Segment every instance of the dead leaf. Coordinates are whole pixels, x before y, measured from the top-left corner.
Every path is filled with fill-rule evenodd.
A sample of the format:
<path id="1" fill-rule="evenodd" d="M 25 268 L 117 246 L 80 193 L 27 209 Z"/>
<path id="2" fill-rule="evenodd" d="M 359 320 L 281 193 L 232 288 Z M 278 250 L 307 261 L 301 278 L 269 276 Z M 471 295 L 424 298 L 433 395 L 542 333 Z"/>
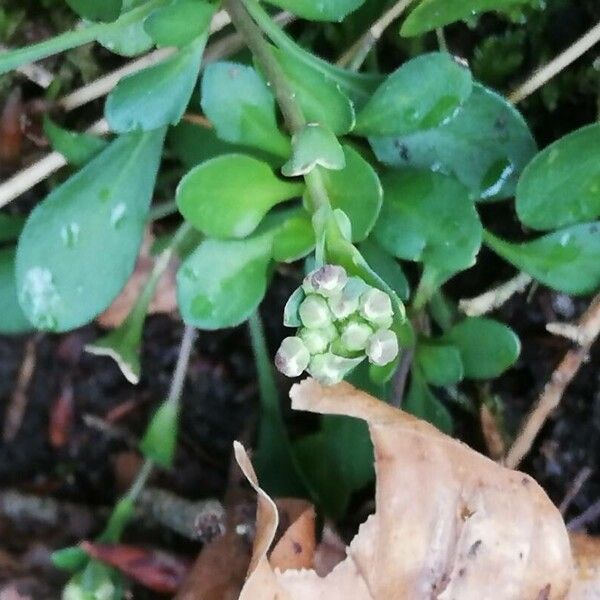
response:
<path id="1" fill-rule="evenodd" d="M 315 525 L 315 514 L 314 507 L 306 501 L 297 499 L 277 499 L 276 503 L 280 522 L 280 529 L 284 532 L 272 550 L 269 560 L 272 568 L 281 570 L 309 568 L 313 567 L 316 544 Z"/>
<path id="2" fill-rule="evenodd" d="M 537 483 L 527 475 L 502 467 L 459 442 L 441 433 L 432 426 L 373 398 L 345 383 L 330 387 L 323 387 L 311 378 L 291 389 L 292 408 L 325 414 L 343 414 L 364 419 L 368 423 L 376 455 L 376 513 L 367 519 L 347 550 L 347 557 L 325 577 L 319 577 L 315 571 L 303 570 L 278 571 L 270 566 L 267 555 L 277 529 L 278 514 L 274 503 L 260 488 L 251 464 L 241 445 L 234 446 L 237 460 L 258 495 L 257 532 L 249 574 L 240 596 L 240 600 L 293 600 L 297 599 L 324 600 L 431 600 L 558 600 L 566 598 L 573 572 L 569 539 L 560 514 Z"/>
<path id="3" fill-rule="evenodd" d="M 161 593 L 173 594 L 178 590 L 191 565 L 188 560 L 151 549 L 142 548 L 123 544 L 113 544 L 93 543 L 85 541 L 80 544 L 84 551 L 91 557 L 97 559 L 118 569 L 132 579 L 152 590 Z"/>
<path id="4" fill-rule="evenodd" d="M 105 312 L 98 316 L 97 321 L 103 327 L 112 329 L 121 325 L 135 304 L 154 266 L 156 259 L 150 252 L 155 239 L 153 235 L 147 229 L 139 254 L 134 271 L 122 291 Z M 177 308 L 176 291 L 176 275 L 179 263 L 178 259 L 172 257 L 166 269 L 158 283 L 155 294 L 148 310 L 148 314 L 166 313 L 167 314 L 175 312 Z"/>
<path id="5" fill-rule="evenodd" d="M 575 563 L 576 575 L 572 589 L 569 595 L 569 600 L 600 600 L 600 538 L 582 533 L 570 533 L 570 539 Z"/>

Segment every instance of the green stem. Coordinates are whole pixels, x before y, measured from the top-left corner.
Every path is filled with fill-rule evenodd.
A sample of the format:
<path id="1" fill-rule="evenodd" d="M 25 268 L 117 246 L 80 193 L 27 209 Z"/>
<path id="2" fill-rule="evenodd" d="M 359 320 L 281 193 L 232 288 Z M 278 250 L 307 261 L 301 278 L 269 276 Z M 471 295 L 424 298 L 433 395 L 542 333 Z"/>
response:
<path id="1" fill-rule="evenodd" d="M 24 64 L 37 61 L 58 53 L 92 42 L 102 35 L 109 34 L 119 29 L 130 25 L 138 21 L 148 14 L 156 6 L 160 4 L 165 0 L 151 0 L 151 1 L 124 14 L 112 23 L 95 23 L 82 28 L 67 32 L 39 43 L 35 44 L 0 55 L 0 75 L 8 72 Z"/>
<path id="2" fill-rule="evenodd" d="M 248 322 L 252 347 L 255 359 L 258 377 L 260 395 L 263 405 L 263 409 L 270 412 L 279 413 L 279 406 L 278 393 L 270 357 L 268 354 L 262 322 L 257 310 L 249 317 Z"/>

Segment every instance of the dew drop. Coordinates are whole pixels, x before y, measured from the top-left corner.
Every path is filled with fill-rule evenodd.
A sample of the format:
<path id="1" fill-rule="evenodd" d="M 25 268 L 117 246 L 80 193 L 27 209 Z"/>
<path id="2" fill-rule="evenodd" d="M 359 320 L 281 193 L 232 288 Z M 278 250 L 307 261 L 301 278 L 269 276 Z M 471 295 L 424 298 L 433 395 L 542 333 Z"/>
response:
<path id="1" fill-rule="evenodd" d="M 27 310 L 28 316 L 34 325 L 40 329 L 49 330 L 55 330 L 58 322 L 54 313 L 60 301 L 60 297 L 55 287 L 52 274 L 49 269 L 37 266 L 31 268 L 26 272 L 20 295 L 20 299 L 24 307 Z"/>
<path id="2" fill-rule="evenodd" d="M 123 203 L 119 203 L 113 207 L 110 217 L 111 225 L 116 228 L 118 228 L 125 216 L 127 209 L 126 205 Z"/>
<path id="3" fill-rule="evenodd" d="M 65 246 L 69 248 L 73 248 L 77 244 L 79 237 L 80 228 L 78 224 L 73 222 L 62 227 L 61 232 L 61 238 Z"/>

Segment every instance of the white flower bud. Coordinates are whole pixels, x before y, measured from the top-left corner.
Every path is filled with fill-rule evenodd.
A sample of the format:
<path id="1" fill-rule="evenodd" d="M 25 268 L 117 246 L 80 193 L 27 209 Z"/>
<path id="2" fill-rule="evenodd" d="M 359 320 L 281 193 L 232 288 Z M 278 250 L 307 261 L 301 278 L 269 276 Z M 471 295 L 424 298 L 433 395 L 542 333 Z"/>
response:
<path id="1" fill-rule="evenodd" d="M 308 349 L 311 355 L 324 353 L 328 348 L 331 342 L 335 340 L 338 336 L 338 332 L 333 324 L 331 324 L 320 329 L 312 329 L 304 328 L 300 330 L 298 334 Z"/>
<path id="2" fill-rule="evenodd" d="M 395 359 L 398 354 L 399 350 L 398 342 L 396 334 L 392 331 L 388 329 L 381 329 L 373 334 L 369 339 L 365 350 L 370 362 L 376 365 L 381 366 L 388 364 Z"/>
<path id="3" fill-rule="evenodd" d="M 312 357 L 308 369 L 309 374 L 320 382 L 327 385 L 332 385 L 340 382 L 348 372 L 358 365 L 365 358 L 363 357 L 353 359 L 341 357 L 328 352 Z"/>
<path id="4" fill-rule="evenodd" d="M 283 340 L 280 347 L 275 356 L 275 364 L 278 370 L 288 377 L 298 377 L 307 368 L 310 360 L 310 353 L 302 339 L 291 335 Z"/>
<path id="5" fill-rule="evenodd" d="M 384 292 L 375 288 L 371 288 L 361 295 L 359 304 L 360 314 L 371 323 L 376 325 L 381 328 L 387 328 L 391 325 L 393 317 L 393 310 L 390 297 Z"/>
<path id="6" fill-rule="evenodd" d="M 342 266 L 327 264 L 314 271 L 310 276 L 310 282 L 315 292 L 323 296 L 328 297 L 332 296 L 342 291 L 348 279 L 345 269 Z"/>
<path id="7" fill-rule="evenodd" d="M 347 350 L 354 351 L 364 350 L 370 337 L 373 333 L 373 329 L 367 324 L 356 319 L 352 319 L 342 328 L 341 341 Z"/>
<path id="8" fill-rule="evenodd" d="M 303 325 L 308 328 L 315 328 L 319 329 L 331 324 L 331 316 L 332 316 L 326 301 L 323 297 L 313 294 L 306 297 L 299 307 L 299 315 Z"/>
<path id="9" fill-rule="evenodd" d="M 341 320 L 347 318 L 358 310 L 359 300 L 355 297 L 349 297 L 342 292 L 333 296 L 328 299 L 328 304 L 332 313 L 337 320 Z"/>

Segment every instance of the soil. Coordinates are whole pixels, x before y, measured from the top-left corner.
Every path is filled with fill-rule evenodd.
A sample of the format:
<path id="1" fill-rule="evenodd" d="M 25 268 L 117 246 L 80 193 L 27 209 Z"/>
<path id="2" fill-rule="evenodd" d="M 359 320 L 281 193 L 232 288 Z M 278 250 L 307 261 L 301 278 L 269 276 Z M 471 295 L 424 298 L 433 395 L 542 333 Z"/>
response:
<path id="1" fill-rule="evenodd" d="M 124 488 L 137 463 L 131 455 L 151 413 L 166 394 L 176 359 L 183 325 L 176 319 L 164 316 L 148 317 L 144 335 L 142 380 L 138 386 L 129 385 L 111 360 L 88 355 L 82 348 L 101 332 L 94 324 L 65 335 L 35 335 L 35 368 L 27 389 L 23 418 L 11 442 L 0 441 L 0 497 L 9 489 L 75 503 L 86 509 L 79 519 L 47 526 L 0 515 L 0 582 L 21 581 L 23 592 L 38 600 L 58 598 L 66 577 L 49 566 L 49 551 L 92 536 L 102 527 L 106 512 Z M 233 439 L 252 441 L 258 410 L 256 374 L 246 328 L 242 327 L 218 332 L 200 332 L 191 361 L 183 397 L 182 423 L 175 468 L 156 475 L 152 483 L 188 499 L 221 498 L 226 490 Z M 598 344 L 565 394 L 560 407 L 547 423 L 522 468 L 536 478 L 558 505 L 578 475 L 586 467 L 594 470 L 566 513 L 566 521 L 580 514 L 600 498 L 600 348 Z M 516 296 L 495 315 L 519 333 L 523 349 L 517 365 L 494 383 L 490 391 L 502 400 L 507 433 L 512 436 L 570 343 L 545 332 L 546 322 L 575 319 L 587 306 L 588 298 L 573 299 L 540 287 L 528 295 Z M 532 123 L 541 146 L 596 118 L 596 95 L 581 93 L 551 112 L 534 99 L 522 108 Z M 455 299 L 472 296 L 513 275 L 514 271 L 485 250 L 478 266 L 454 279 L 448 293 Z M 297 284 L 298 271 L 277 274 L 261 309 L 272 354 L 285 334 L 280 322 L 284 301 Z M 29 336 L 0 338 L 0 416 L 11 402 Z M 126 542 L 151 544 L 194 557 L 201 546 L 171 533 L 133 527 L 127 531 Z M 564 29 L 549 28 L 548 53 L 550 57 L 587 29 L 574 8 L 568 21 L 562 13 L 555 18 L 570 23 L 568 40 Z M 460 406 L 451 405 L 459 436 L 483 451 L 478 419 Z M 485 207 L 482 219 L 501 233 L 515 233 L 515 221 L 505 207 Z M 362 496 L 352 503 L 356 514 L 349 514 L 341 529 L 349 533 L 364 515 L 365 503 Z M 464 45 L 467 56 L 473 47 L 472 33 L 449 29 L 456 46 Z M 43 195 L 39 188 L 19 205 L 24 210 Z M 142 599 L 160 597 L 135 587 L 133 597 Z M 537 60 L 530 56 L 521 69 L 528 73 Z M 600 520 L 588 524 L 590 532 L 600 533 Z M 56 411 L 63 410 L 62 426 L 56 425 Z M 466 392 L 476 399 L 481 390 L 470 387 Z M 289 383 L 279 380 L 284 400 Z M 294 430 L 297 422 L 286 412 L 290 427 Z M 108 58 L 102 53 L 98 61 L 104 66 Z M 484 22 L 493 31 L 496 22 Z"/>

